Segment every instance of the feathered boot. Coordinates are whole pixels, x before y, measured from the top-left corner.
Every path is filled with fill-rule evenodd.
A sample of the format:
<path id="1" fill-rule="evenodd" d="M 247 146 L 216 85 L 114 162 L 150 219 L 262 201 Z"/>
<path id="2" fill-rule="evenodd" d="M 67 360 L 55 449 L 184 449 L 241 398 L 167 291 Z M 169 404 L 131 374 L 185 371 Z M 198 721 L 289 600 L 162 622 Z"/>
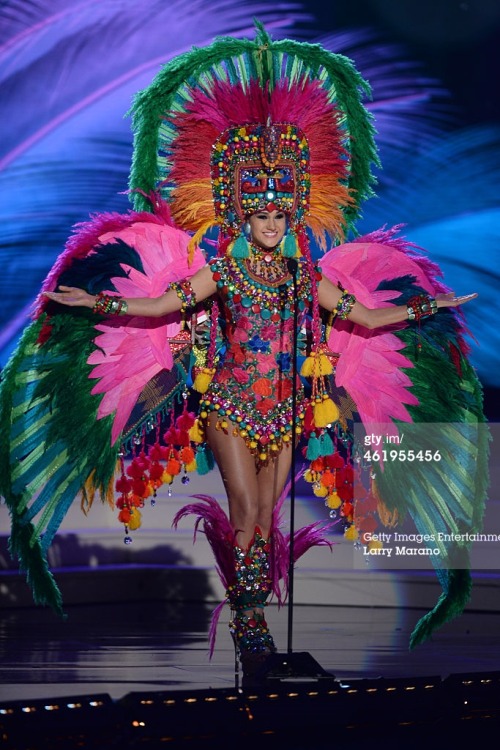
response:
<path id="1" fill-rule="evenodd" d="M 196 495 L 197 502 L 189 504 L 180 509 L 174 518 L 173 526 L 177 527 L 180 520 L 189 515 L 196 515 L 194 541 L 201 524 L 215 557 L 217 572 L 226 591 L 226 598 L 213 612 L 209 634 L 210 658 L 214 652 L 217 625 L 222 609 L 227 602 L 231 606 L 232 614 L 229 625 L 239 657 L 245 670 L 251 671 L 252 666 L 258 667 L 266 657 L 277 650 L 265 620 L 264 611 L 267 601 L 273 593 L 281 606 L 286 600 L 288 585 L 288 568 L 290 548 L 290 537 L 280 532 L 282 500 L 278 503 L 273 513 L 273 521 L 270 541 L 263 539 L 257 527 L 249 548 L 245 550 L 235 544 L 236 533 L 222 508 L 214 498 L 204 495 Z M 324 532 L 331 524 L 324 526 L 319 521 L 297 530 L 294 534 L 294 563 L 312 546 L 332 546 L 324 536 Z"/>

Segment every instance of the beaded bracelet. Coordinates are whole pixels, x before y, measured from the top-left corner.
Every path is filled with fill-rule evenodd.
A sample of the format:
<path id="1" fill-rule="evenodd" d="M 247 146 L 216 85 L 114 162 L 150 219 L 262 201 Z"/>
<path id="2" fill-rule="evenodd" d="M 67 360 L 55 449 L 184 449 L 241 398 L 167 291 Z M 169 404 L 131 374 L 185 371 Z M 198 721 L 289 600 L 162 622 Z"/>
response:
<path id="1" fill-rule="evenodd" d="M 407 303 L 407 309 L 408 319 L 411 321 L 419 321 L 423 318 L 436 314 L 438 309 L 436 300 L 432 297 L 427 295 L 417 295 L 409 299 Z"/>
<path id="2" fill-rule="evenodd" d="M 340 298 L 336 306 L 332 311 L 332 315 L 344 320 L 348 317 L 356 301 L 355 295 L 350 294 L 344 289 Z"/>
<path id="3" fill-rule="evenodd" d="M 195 293 L 189 280 L 184 280 L 179 282 L 175 282 L 169 285 L 167 291 L 174 290 L 181 301 L 181 312 L 183 313 L 188 309 L 196 306 L 197 302 Z"/>
<path id="4" fill-rule="evenodd" d="M 98 314 L 126 315 L 128 311 L 128 304 L 125 299 L 105 294 L 104 292 L 99 292 L 96 297 L 96 300 L 92 308 L 92 312 Z"/>

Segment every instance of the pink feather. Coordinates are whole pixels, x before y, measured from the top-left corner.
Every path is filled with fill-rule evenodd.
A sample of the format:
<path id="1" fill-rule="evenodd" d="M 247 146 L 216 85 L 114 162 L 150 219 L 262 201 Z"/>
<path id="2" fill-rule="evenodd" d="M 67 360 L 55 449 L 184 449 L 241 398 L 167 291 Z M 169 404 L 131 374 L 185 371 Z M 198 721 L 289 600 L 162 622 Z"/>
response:
<path id="1" fill-rule="evenodd" d="M 40 293 L 35 301 L 33 316 L 38 317 L 48 304 L 47 298 L 43 296 L 43 292 L 55 290 L 59 276 L 70 267 L 74 259 L 86 257 L 99 243 L 100 237 L 110 231 L 118 231 L 138 222 L 173 226 L 168 205 L 154 196 L 151 196 L 154 213 L 146 211 L 140 212 L 131 211 L 126 213 L 102 213 L 91 217 L 88 221 L 77 223 L 73 228 L 73 232 L 66 243 L 64 251 L 60 254 L 51 270 L 43 283 Z"/>
<path id="2" fill-rule="evenodd" d="M 329 348 L 341 355 L 337 367 L 335 379 L 337 385 L 346 389 L 353 399 L 365 426 L 383 425 L 396 432 L 391 420 L 412 421 L 406 405 L 418 405 L 418 400 L 411 392 L 412 381 L 410 375 L 402 370 L 412 368 L 412 362 L 401 353 L 405 345 L 391 332 L 391 328 L 370 331 L 344 320 L 333 327 L 328 343 Z M 334 248 L 321 259 L 321 267 L 324 274 L 334 284 L 339 283 L 369 308 L 388 306 L 400 293 L 394 290 L 377 291 L 378 284 L 406 275 L 414 277 L 417 284 L 433 295 L 449 290 L 437 279 L 441 272 L 437 266 L 417 252 L 417 247 L 397 236 L 398 226 L 388 230 L 380 230 L 351 243 Z"/>
<path id="3" fill-rule="evenodd" d="M 87 361 L 94 366 L 89 377 L 99 379 L 92 390 L 93 394 L 104 393 L 98 411 L 98 419 L 114 413 L 111 437 L 112 445 L 118 439 L 140 394 L 151 378 L 164 369 L 172 369 L 173 357 L 168 341 L 180 331 L 180 317 L 177 313 L 161 319 L 130 318 L 125 320 L 113 318 L 95 327 L 101 333 L 95 340 L 96 348 Z M 187 234 L 164 223 L 139 221 L 122 227 L 120 222 L 114 231 L 107 225 L 107 231 L 96 239 L 103 244 L 119 239 L 134 247 L 141 257 L 145 274 L 125 265 L 122 266 L 128 275 L 110 280 L 120 295 L 127 297 L 158 297 L 164 292 L 169 283 L 192 275 L 206 263 L 202 252 L 197 249 L 191 267 L 187 262 L 187 245 L 190 239 Z"/>
<path id="4" fill-rule="evenodd" d="M 225 589 L 235 582 L 235 567 L 234 556 L 235 532 L 231 525 L 227 516 L 215 498 L 205 495 L 194 495 L 201 502 L 188 504 L 180 509 L 175 516 L 172 524 L 175 529 L 181 520 L 189 515 L 196 515 L 196 519 L 193 537 L 193 544 L 196 540 L 198 530 L 201 525 L 215 557 L 217 572 Z M 209 635 L 209 654 L 211 659 L 214 651 L 217 627 L 221 612 L 227 600 L 223 600 L 212 613 Z"/>

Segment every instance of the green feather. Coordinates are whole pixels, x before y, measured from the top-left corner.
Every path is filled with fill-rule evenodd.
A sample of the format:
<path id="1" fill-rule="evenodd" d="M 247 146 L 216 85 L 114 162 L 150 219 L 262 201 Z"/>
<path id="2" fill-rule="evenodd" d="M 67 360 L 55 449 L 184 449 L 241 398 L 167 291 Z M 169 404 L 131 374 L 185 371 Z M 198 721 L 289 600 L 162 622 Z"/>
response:
<path id="1" fill-rule="evenodd" d="M 0 440 L 0 492 L 5 498 L 11 517 L 10 549 L 19 559 L 21 569 L 25 571 L 36 602 L 49 604 L 61 613 L 61 596 L 54 579 L 48 568 L 45 551 L 69 507 L 92 473 L 94 487 L 104 496 L 113 477 L 119 448 L 110 444 L 111 416 L 98 421 L 97 412 L 102 396 L 91 395 L 90 365 L 86 361 L 94 349 L 95 319 L 90 315 L 74 315 L 63 313 L 50 318 L 51 334 L 49 341 L 42 345 L 37 344 L 41 330 L 47 319 L 45 314 L 27 328 L 13 356 L 4 370 L 0 393 L 0 417 L 3 428 Z M 36 516 L 35 525 L 30 520 Z"/>
<path id="2" fill-rule="evenodd" d="M 444 590 L 435 607 L 418 622 L 411 636 L 410 647 L 414 647 L 429 638 L 436 629 L 462 612 L 470 596 L 471 584 L 469 569 L 469 543 L 438 540 L 437 533 L 454 534 L 474 533 L 481 529 L 488 484 L 489 433 L 483 412 L 482 389 L 474 370 L 465 357 L 461 357 L 459 373 L 445 348 L 438 344 L 443 338 L 421 337 L 421 349 L 415 349 L 415 332 L 409 328 L 396 333 L 407 345 L 404 353 L 414 362 L 414 367 L 407 370 L 413 384 L 412 391 L 419 401 L 419 405 L 407 407 L 414 424 L 399 423 L 400 433 L 406 433 L 405 442 L 415 451 L 428 449 L 440 452 L 441 460 L 427 463 L 387 462 L 383 471 L 377 472 L 376 487 L 386 506 L 391 510 L 397 509 L 402 519 L 407 512 L 411 516 L 419 533 L 437 537 L 427 545 L 440 551 L 432 559 Z"/>
<path id="3" fill-rule="evenodd" d="M 420 619 L 410 635 L 410 649 L 414 649 L 418 645 L 429 639 L 433 632 L 444 624 L 461 615 L 470 597 L 472 584 L 470 573 L 468 569 L 453 569 L 448 572 L 447 591 L 443 592 L 434 608 Z"/>

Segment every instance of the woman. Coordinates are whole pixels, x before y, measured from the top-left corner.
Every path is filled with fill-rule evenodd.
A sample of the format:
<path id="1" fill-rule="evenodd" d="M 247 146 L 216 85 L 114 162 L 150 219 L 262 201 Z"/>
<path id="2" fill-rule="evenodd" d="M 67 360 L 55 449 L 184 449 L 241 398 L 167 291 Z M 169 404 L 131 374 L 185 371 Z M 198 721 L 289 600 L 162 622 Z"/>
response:
<path id="1" fill-rule="evenodd" d="M 75 493 L 107 495 L 128 418 L 149 378 L 173 369 L 167 334 L 155 328 L 146 348 L 142 338 L 147 327 L 137 319 L 159 320 L 179 310 L 187 314 L 209 302 L 211 326 L 207 358 L 193 384 L 201 394 L 196 440 L 208 443 L 219 466 L 229 501 L 229 521 L 215 503 L 206 500 L 183 509 L 175 520 L 192 511 L 203 521 L 233 613 L 231 630 L 244 663 L 276 650 L 262 611 L 283 574 L 284 540 L 275 521 L 276 504 L 290 471 L 293 433 L 307 437 L 313 488 L 342 519 L 351 539 L 370 531 L 376 521 L 394 523 L 398 513 L 409 512 L 431 539 L 434 524 L 450 530 L 478 528 L 484 501 L 484 482 L 477 481 L 474 498 L 453 455 L 437 469 L 439 482 L 425 482 L 425 509 L 419 506 L 418 492 L 398 493 L 386 483 L 396 470 L 389 465 L 376 484 L 386 484 L 384 497 L 354 498 L 351 454 L 348 465 L 336 454 L 332 440 L 345 425 L 334 402 L 333 388 L 343 388 L 367 429 L 374 419 L 381 423 L 437 421 L 436 391 L 444 381 L 442 421 L 481 422 L 480 387 L 466 357 L 462 321 L 450 311 L 477 296 L 454 296 L 436 279 L 438 270 L 387 230 L 342 246 L 347 232 L 354 229 L 362 202 L 372 194 L 370 165 L 376 160 L 372 123 L 360 100 L 366 85 L 349 60 L 312 45 L 273 40 L 259 27 L 255 41 L 222 39 L 170 62 L 134 103 L 135 148 L 130 183 L 136 211 L 127 216 L 103 216 L 80 228 L 47 280 L 35 323 L 7 373 L 4 411 L 12 425 L 11 443 L 5 446 L 14 470 L 3 491 L 13 515 L 11 546 L 27 570 L 37 600 L 61 605 L 46 567 L 45 551 Z M 416 626 L 412 644 L 425 640 L 433 629 L 462 610 L 470 590 L 467 570 L 451 570 L 453 544 L 438 550 L 447 563 L 439 575 L 445 592 L 433 611 Z M 57 366 L 74 367 L 76 343 L 85 352 L 79 370 L 95 383 L 79 413 L 96 420 L 77 444 L 74 434 L 78 420 L 64 420 L 64 409 L 72 409 L 88 386 L 68 390 L 68 378 L 51 388 Z M 125 475 L 116 484 L 127 520 L 143 500 L 140 488 L 160 472 L 161 445 L 138 459 L 132 484 Z M 308 351 L 300 373 L 310 381 L 311 393 L 306 398 L 300 380 L 292 384 L 295 311 L 299 327 L 307 329 Z M 314 526 L 299 531 L 294 559 L 311 544 L 324 543 Z M 54 304 L 91 309 L 100 315 L 97 331 L 85 316 L 70 317 Z M 218 230 L 216 254 L 208 263 L 198 246 L 213 228 Z M 112 451 L 90 453 L 88 436 L 111 437 Z M 472 442 L 465 454 L 470 472 L 482 473 L 476 459 L 483 447 Z M 334 245 L 317 266 L 312 260 L 311 237 L 323 251 L 328 241 Z M 422 485 L 424 468 L 415 466 L 403 479 Z M 32 402 L 33 379 L 39 379 L 43 394 Z M 30 520 L 47 505 L 41 522 L 33 528 Z M 156 418 L 161 411 L 152 407 L 146 416 Z M 86 275 L 86 284 L 67 283 Z M 322 310 L 332 319 L 325 329 Z"/>
<path id="2" fill-rule="evenodd" d="M 285 400 L 287 427 L 292 423 L 290 376 L 277 366 L 277 361 L 293 354 L 292 329 L 277 318 L 276 322 L 261 317 L 262 310 L 253 315 L 240 304 L 229 306 L 227 297 L 222 294 L 227 327 L 227 353 L 212 382 L 212 390 L 221 385 L 236 410 L 227 416 L 233 425 L 238 426 L 238 404 L 254 412 L 254 425 L 261 435 L 253 449 L 237 429 L 221 429 L 220 405 L 225 405 L 217 391 L 205 395 L 202 414 L 206 441 L 214 453 L 228 498 L 230 523 L 234 532 L 236 567 L 239 585 L 229 589 L 228 598 L 236 613 L 231 622 L 231 628 L 247 671 L 249 660 L 276 650 L 263 615 L 263 608 L 271 589 L 267 548 L 272 529 L 273 510 L 283 490 L 290 469 L 292 448 L 289 441 L 278 439 L 275 452 L 269 454 L 263 436 L 269 428 L 269 420 L 263 420 L 276 405 L 279 411 L 271 426 L 278 427 Z M 262 284 L 282 290 L 292 281 L 285 258 L 280 254 L 280 246 L 287 228 L 287 214 L 272 205 L 248 217 L 252 253 L 249 259 L 232 259 L 223 263 L 249 273 Z M 135 316 L 160 317 L 175 312 L 188 303 L 202 302 L 218 292 L 216 277 L 220 270 L 220 260 L 200 269 L 190 280 L 176 285 L 160 297 L 119 299 L 120 312 Z M 353 322 L 370 329 L 404 322 L 410 314 L 408 306 L 369 309 L 335 286 L 324 277 L 317 282 L 318 303 L 327 311 L 336 311 Z M 79 289 L 62 286 L 59 292 L 45 292 L 47 298 L 65 305 L 98 308 L 103 299 Z M 435 302 L 429 297 L 429 314 L 434 314 L 438 308 L 456 307 L 473 299 L 476 295 L 459 296 L 450 293 L 437 296 Z M 267 399 L 248 401 L 246 393 L 257 383 L 261 385 L 263 380 L 270 384 L 264 389 Z M 307 263 L 301 263 L 298 284 L 299 288 L 317 283 L 308 276 Z M 250 571 L 258 589 L 248 596 L 248 565 L 243 562 L 247 556 L 256 558 Z M 302 428 L 305 405 L 302 389 L 299 382 L 299 419 L 298 430 Z M 278 346 L 264 376 L 259 370 L 275 342 Z M 258 335 L 261 349 L 252 352 L 248 342 Z"/>

